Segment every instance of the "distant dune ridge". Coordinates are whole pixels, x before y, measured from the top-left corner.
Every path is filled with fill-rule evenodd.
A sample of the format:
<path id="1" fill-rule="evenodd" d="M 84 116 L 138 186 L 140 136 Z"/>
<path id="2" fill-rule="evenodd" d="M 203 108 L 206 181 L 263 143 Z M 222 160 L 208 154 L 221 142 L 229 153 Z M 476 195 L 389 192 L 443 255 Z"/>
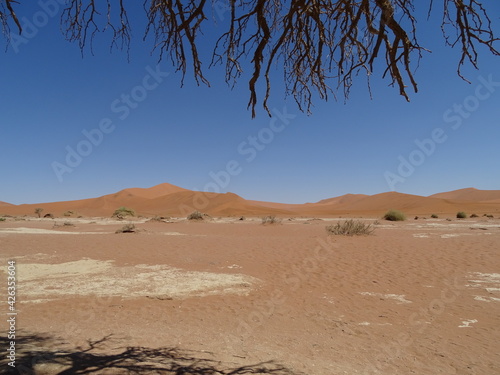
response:
<path id="1" fill-rule="evenodd" d="M 483 201 L 500 200 L 500 190 L 480 190 L 473 188 L 467 188 L 446 192 L 445 192 L 432 195 L 429 197 L 438 198 L 455 200 L 478 201 Z"/>
<path id="2" fill-rule="evenodd" d="M 137 214 L 147 216 L 185 216 L 195 209 L 214 216 L 236 216 L 241 215 L 258 216 L 271 214 L 281 216 L 318 216 L 323 217 L 356 216 L 378 217 L 390 209 L 397 209 L 409 214 L 425 215 L 438 214 L 454 215 L 458 211 L 464 211 L 470 214 L 500 214 L 500 190 L 481 190 L 469 188 L 435 194 L 427 197 L 393 192 L 389 192 L 373 195 L 351 194 L 325 199 L 315 203 L 291 204 L 247 200 L 233 193 L 208 193 L 189 190 L 168 183 L 164 183 L 148 188 L 130 188 L 96 198 L 50 203 L 14 205 L 0 201 L 0 214 L 23 215 L 33 215 L 35 208 L 43 208 L 43 214 L 50 213 L 61 217 L 67 210 L 83 216 L 110 216 L 119 207 L 124 206 L 134 209 Z"/>

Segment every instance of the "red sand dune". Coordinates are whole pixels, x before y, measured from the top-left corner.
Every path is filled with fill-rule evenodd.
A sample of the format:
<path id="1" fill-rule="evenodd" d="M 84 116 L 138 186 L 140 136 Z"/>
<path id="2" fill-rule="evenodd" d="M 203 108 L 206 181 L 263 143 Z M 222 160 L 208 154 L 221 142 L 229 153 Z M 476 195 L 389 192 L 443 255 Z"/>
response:
<path id="1" fill-rule="evenodd" d="M 500 190 L 480 190 L 473 188 L 466 188 L 447 192 L 445 192 L 432 195 L 429 197 L 435 198 L 470 201 L 483 201 L 500 200 Z"/>
<path id="2" fill-rule="evenodd" d="M 152 199 L 156 198 L 170 194 L 180 192 L 185 192 L 189 191 L 189 190 L 167 183 L 163 183 L 149 188 L 133 188 L 125 189 L 115 194 L 109 195 L 107 196 L 111 197 L 112 196 L 116 198 L 130 196 Z"/>
<path id="3" fill-rule="evenodd" d="M 12 204 L 5 202 L 0 201 L 0 207 L 5 206 L 13 206 Z"/>
<path id="4" fill-rule="evenodd" d="M 361 194 L 350 194 L 322 200 L 316 203 L 288 204 L 247 200 L 233 193 L 224 194 L 197 192 L 166 183 L 148 188 L 131 188 L 101 197 L 81 200 L 49 203 L 14 205 L 0 202 L 0 214 L 33 215 L 35 208 L 43 208 L 42 214 L 50 213 L 60 217 L 67 211 L 74 211 L 77 215 L 88 216 L 110 216 L 120 205 L 134 209 L 139 215 L 185 216 L 190 212 L 197 210 L 215 216 L 232 216 L 245 215 L 260 216 L 269 214 L 283 216 L 317 216 L 321 217 L 344 216 L 367 216 L 378 217 L 390 209 L 398 209 L 410 215 L 424 215 L 439 214 L 454 215 L 459 211 L 464 211 L 469 214 L 496 214 L 500 213 L 500 190 L 479 190 L 471 188 L 436 194 L 428 197 L 392 192 L 383 193 L 370 196 Z"/>

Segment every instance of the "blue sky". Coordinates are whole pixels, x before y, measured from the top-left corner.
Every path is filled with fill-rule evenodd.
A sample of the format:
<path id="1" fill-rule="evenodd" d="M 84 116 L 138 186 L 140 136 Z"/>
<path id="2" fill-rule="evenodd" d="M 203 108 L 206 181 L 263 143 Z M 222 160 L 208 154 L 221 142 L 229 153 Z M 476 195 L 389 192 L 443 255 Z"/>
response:
<path id="1" fill-rule="evenodd" d="M 188 189 L 233 192 L 249 199 L 291 203 L 311 202 L 348 193 L 374 194 L 392 190 L 412 194 L 425 195 L 467 187 L 483 189 L 500 189 L 500 156 L 498 149 L 500 134 L 500 80 L 499 59 L 480 48 L 480 70 L 463 69 L 472 84 L 463 81 L 455 74 L 459 51 L 445 48 L 437 23 L 423 19 L 418 23 L 420 43 L 433 52 L 424 56 L 415 75 L 420 88 L 408 104 L 377 70 L 371 80 L 373 99 L 369 96 L 364 77 L 356 81 L 348 101 L 315 102 L 312 116 L 300 112 L 291 98 L 284 99 L 279 71 L 274 74 L 275 84 L 270 105 L 275 115 L 271 119 L 260 107 L 254 120 L 247 108 L 248 96 L 247 83 L 243 80 L 231 91 L 223 81 L 223 70 L 218 68 L 207 71 L 212 87 L 197 86 L 191 76 L 186 76 L 184 87 L 180 88 L 181 77 L 166 59 L 158 65 L 158 54 L 151 54 L 151 41 L 142 42 L 142 25 L 134 29 L 129 63 L 124 52 L 109 53 L 109 35 L 96 38 L 94 56 L 87 52 L 83 59 L 77 45 L 63 41 L 57 15 L 18 45 L 17 53 L 10 47 L 1 55 L 0 86 L 0 200 L 16 204 L 82 199 L 112 193 L 128 187 L 146 187 L 168 182 Z M 20 15 L 30 22 L 42 10 L 38 3 L 18 7 Z M 495 2 L 491 7 L 492 14 L 499 14 L 500 4 Z M 221 30 L 220 26 L 206 32 L 207 38 Z"/>

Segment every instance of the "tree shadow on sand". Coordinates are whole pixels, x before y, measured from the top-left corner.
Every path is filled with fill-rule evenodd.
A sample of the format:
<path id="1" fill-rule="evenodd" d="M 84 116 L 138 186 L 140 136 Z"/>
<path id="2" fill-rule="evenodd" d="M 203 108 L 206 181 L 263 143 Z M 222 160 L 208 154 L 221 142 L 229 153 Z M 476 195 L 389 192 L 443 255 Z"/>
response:
<path id="1" fill-rule="evenodd" d="M 0 360 L 0 373 L 5 374 L 30 375 L 59 375 L 82 374 L 147 374 L 182 375 L 240 375 L 247 374 L 290 375 L 301 375 L 273 361 L 235 367 L 206 357 L 207 352 L 195 352 L 173 348 L 122 347 L 104 350 L 111 342 L 111 337 L 107 336 L 97 341 L 88 340 L 84 348 L 79 347 L 73 350 L 63 350 L 53 349 L 64 345 L 63 341 L 48 336 L 36 335 L 23 335 L 16 337 L 16 354 L 15 369 L 8 365 L 9 360 L 4 354 Z M 10 341 L 3 337 L 0 341 L 2 348 L 2 352 L 6 353 Z"/>

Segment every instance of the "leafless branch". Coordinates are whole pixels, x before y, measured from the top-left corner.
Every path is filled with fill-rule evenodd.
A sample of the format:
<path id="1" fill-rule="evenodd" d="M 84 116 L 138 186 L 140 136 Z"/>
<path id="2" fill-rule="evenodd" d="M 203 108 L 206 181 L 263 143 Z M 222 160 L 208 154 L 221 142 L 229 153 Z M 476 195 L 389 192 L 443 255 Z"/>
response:
<path id="1" fill-rule="evenodd" d="M 129 50 L 131 36 L 130 35 L 130 26 L 127 13 L 124 5 L 123 0 L 119 0 L 118 5 L 119 9 L 118 20 L 115 20 L 113 16 L 111 0 L 106 0 L 106 2 L 97 2 L 94 0 L 69 0 L 61 15 L 61 24 L 63 33 L 68 41 L 77 42 L 83 54 L 83 52 L 88 44 L 92 54 L 93 40 L 98 33 L 111 29 L 113 33 L 110 48 L 116 47 Z"/>
<path id="2" fill-rule="evenodd" d="M 255 118 L 257 103 L 261 103 L 270 116 L 269 103 L 272 86 L 272 69 L 282 70 L 285 84 L 285 94 L 292 96 L 301 110 L 310 114 L 315 97 L 325 100 L 340 91 L 347 99 L 356 76 L 366 76 L 369 85 L 371 76 L 377 71 L 389 79 L 390 85 L 396 86 L 403 97 L 409 101 L 408 86 L 416 93 L 418 89 L 414 74 L 425 49 L 418 43 L 415 11 L 412 0 L 291 0 L 287 1 L 269 0 L 228 0 L 229 21 L 215 43 L 210 65 L 222 65 L 225 70 L 225 81 L 232 87 L 247 72 L 250 95 L 248 106 Z M 167 57 L 182 75 L 182 85 L 190 63 L 196 82 L 209 85 L 202 68 L 204 57 L 199 53 L 200 37 L 207 14 L 214 5 L 206 0 L 144 0 L 143 6 L 147 17 L 145 36 L 152 35 L 154 39 L 154 50 L 158 51 L 160 60 Z M 61 16 L 62 31 L 68 40 L 77 43 L 82 51 L 89 47 L 92 52 L 92 42 L 98 33 L 108 30 L 112 31 L 111 47 L 129 49 L 131 37 L 130 23 L 123 1 L 68 0 Z M 466 61 L 478 68 L 478 46 L 483 45 L 496 57 L 500 54 L 495 44 L 499 39 L 495 37 L 490 16 L 479 0 L 443 0 L 441 28 L 447 45 L 460 48 L 461 53 L 457 71 L 463 79 L 462 68 Z M 15 24 L 21 33 L 21 25 L 12 5 L 15 0 L 0 0 L 0 20 L 5 34 L 10 34 L 9 24 Z M 428 18 L 436 6 L 429 0 Z M 329 86 L 332 82 L 337 82 L 334 90 Z"/>

